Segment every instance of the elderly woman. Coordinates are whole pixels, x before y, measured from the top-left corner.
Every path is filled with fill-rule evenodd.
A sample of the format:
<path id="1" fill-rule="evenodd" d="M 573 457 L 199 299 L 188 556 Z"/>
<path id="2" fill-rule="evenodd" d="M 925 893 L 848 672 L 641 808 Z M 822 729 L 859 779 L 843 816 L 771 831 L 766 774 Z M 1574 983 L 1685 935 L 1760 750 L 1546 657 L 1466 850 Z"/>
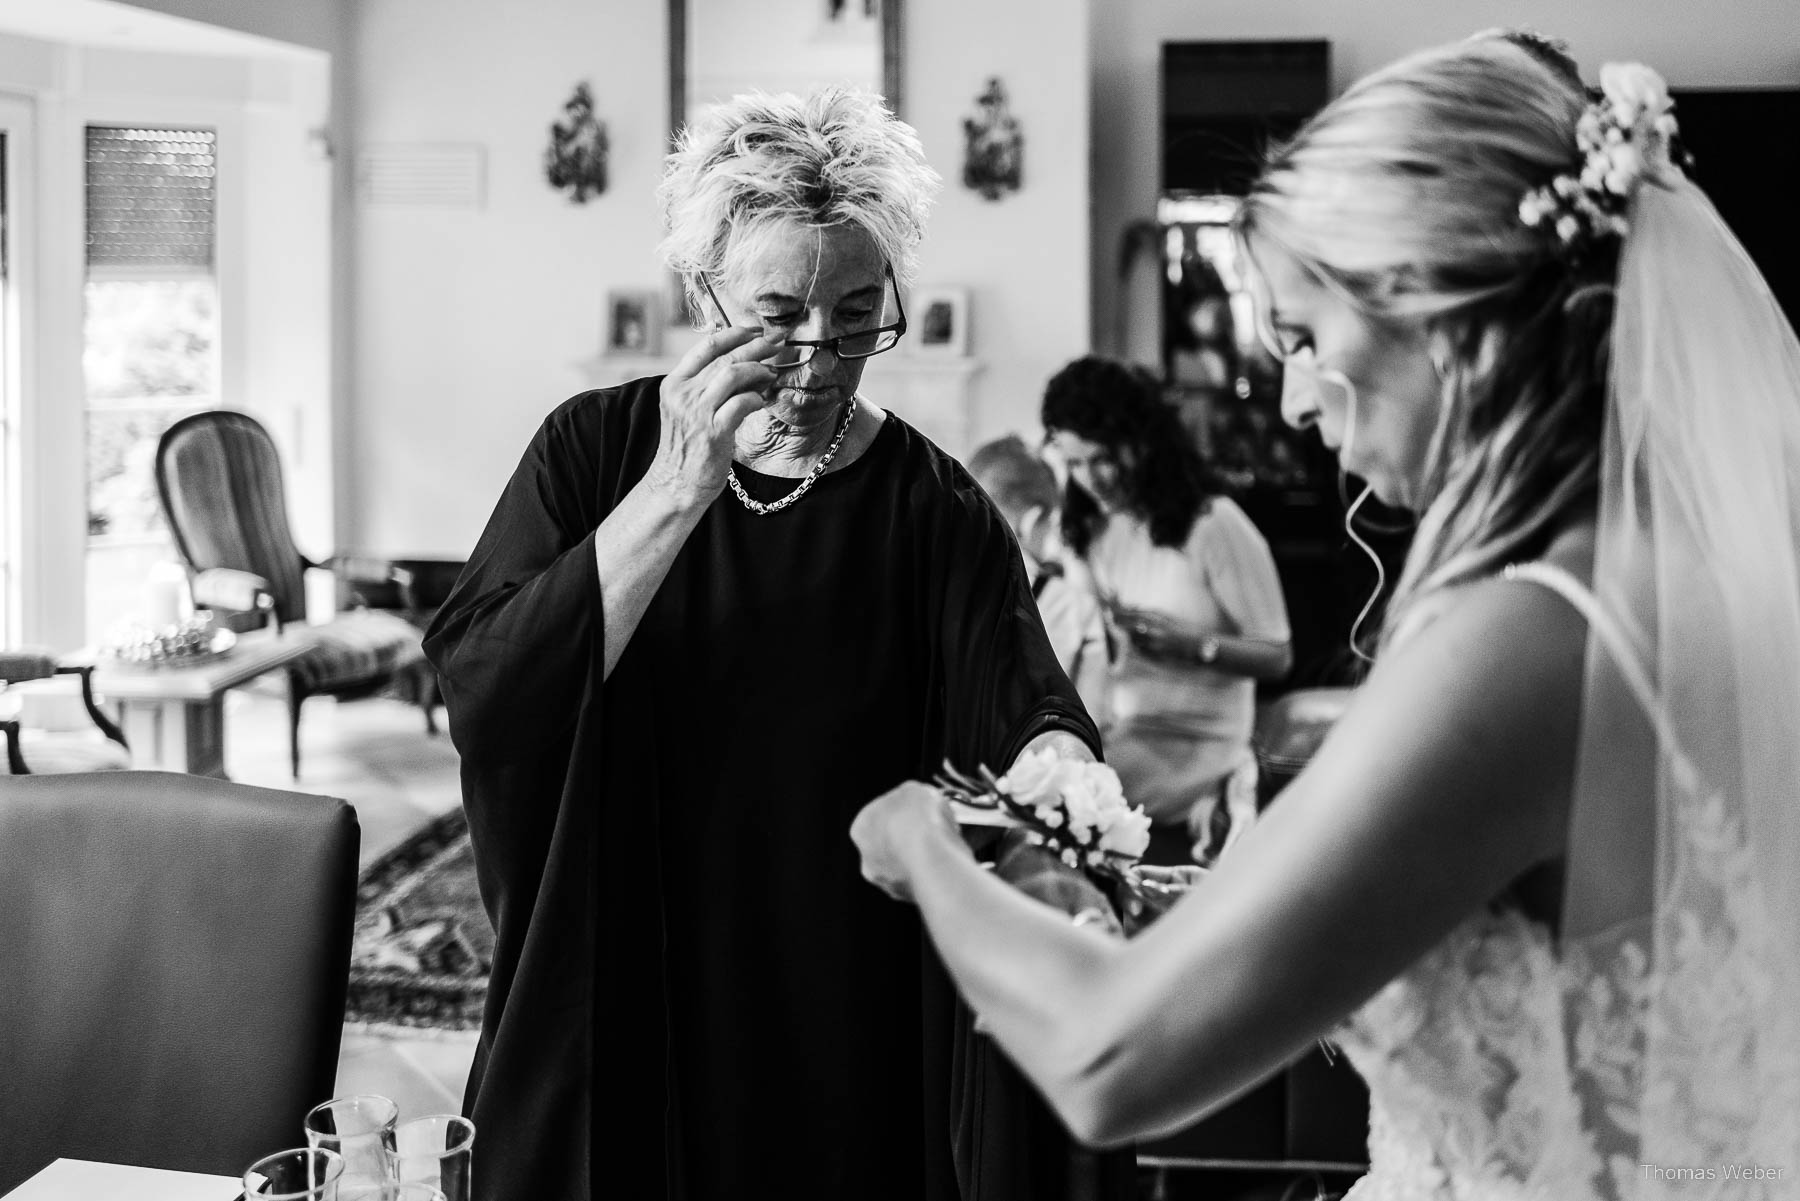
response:
<path id="1" fill-rule="evenodd" d="M 665 168 L 666 256 L 714 328 L 667 376 L 580 395 L 551 412 L 530 444 L 426 645 L 444 680 L 485 903 L 497 932 L 496 960 L 467 1102 L 481 1133 L 479 1196 L 491 1201 L 610 1196 L 624 1180 L 642 1197 L 932 1198 L 1067 1195 L 1073 1163 L 1061 1126 L 986 1045 L 975 1043 L 914 917 L 863 885 L 847 830 L 859 799 L 951 761 L 1003 770 L 1028 748 L 1086 755 L 1098 736 L 1052 654 L 1004 520 L 954 460 L 861 392 L 865 369 L 907 329 L 896 288 L 910 278 L 936 178 L 911 131 L 869 95 L 834 89 L 811 96 L 740 96 L 690 126 Z"/>

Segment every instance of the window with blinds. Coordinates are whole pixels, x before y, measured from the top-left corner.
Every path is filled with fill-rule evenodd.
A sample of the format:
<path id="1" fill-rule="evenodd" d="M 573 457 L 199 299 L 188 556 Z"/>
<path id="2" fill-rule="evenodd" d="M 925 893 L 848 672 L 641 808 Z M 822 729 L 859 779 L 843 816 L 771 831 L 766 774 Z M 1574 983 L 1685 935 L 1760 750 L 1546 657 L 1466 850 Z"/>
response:
<path id="1" fill-rule="evenodd" d="M 87 258 L 89 278 L 141 278 L 174 279 L 213 274 L 216 213 L 216 134 L 211 130 L 93 127 L 87 129 Z"/>
<path id="2" fill-rule="evenodd" d="M 218 166 L 216 133 L 208 129 L 92 126 L 86 130 L 86 255 L 84 375 L 85 379 L 88 539 L 86 559 L 87 630 L 97 642 L 141 609 L 142 582 L 153 563 L 175 557 L 161 514 L 152 471 L 154 451 L 161 433 L 182 415 L 219 405 L 219 293 L 215 282 Z"/>

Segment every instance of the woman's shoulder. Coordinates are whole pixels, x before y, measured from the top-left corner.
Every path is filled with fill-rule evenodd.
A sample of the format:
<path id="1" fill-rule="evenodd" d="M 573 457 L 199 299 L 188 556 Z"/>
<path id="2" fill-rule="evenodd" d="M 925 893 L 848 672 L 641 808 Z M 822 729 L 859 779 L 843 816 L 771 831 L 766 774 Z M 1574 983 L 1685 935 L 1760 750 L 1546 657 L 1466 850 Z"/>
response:
<path id="1" fill-rule="evenodd" d="M 1415 601 L 1390 640 L 1390 646 L 1404 645 L 1447 615 L 1473 603 L 1495 605 L 1500 613 L 1513 613 L 1527 621 L 1545 605 L 1567 610 L 1572 607 L 1551 588 L 1536 586 L 1521 587 L 1518 572 L 1495 572 L 1439 589 Z M 1595 527 L 1591 519 L 1570 524 L 1552 537 L 1539 555 L 1516 562 L 1511 567 L 1541 566 L 1583 590 L 1591 588 L 1595 549 Z M 1529 570 L 1523 573 L 1528 579 L 1535 573 Z"/>
<path id="2" fill-rule="evenodd" d="M 1227 554 L 1235 557 L 1244 553 L 1269 553 L 1267 540 L 1241 505 L 1231 496 L 1221 493 L 1208 498 L 1190 528 L 1184 549 L 1191 556 L 1205 557 L 1210 554 Z"/>
<path id="3" fill-rule="evenodd" d="M 1523 583 L 1516 572 L 1498 572 L 1446 587 L 1419 599 L 1405 616 L 1389 644 L 1396 649 L 1415 642 L 1450 617 L 1489 623 L 1499 637 L 1528 637 L 1532 628 L 1546 623 L 1584 625 L 1583 617 L 1558 588 Z M 1584 591 L 1591 586 L 1595 545 L 1592 522 L 1575 523 L 1553 537 L 1540 555 L 1515 565 L 1538 564 Z"/>
<path id="4" fill-rule="evenodd" d="M 537 437 L 544 454 L 557 457 L 573 455 L 584 459 L 599 454 L 609 460 L 647 442 L 653 447 L 659 432 L 660 377 L 647 377 L 600 389 L 591 389 L 575 394 L 557 406 L 542 420 Z"/>
<path id="5" fill-rule="evenodd" d="M 1246 511 L 1236 499 L 1226 493 L 1216 493 L 1206 499 L 1197 514 L 1189 538 L 1207 534 L 1240 537 L 1247 535 L 1261 539 L 1260 533 Z"/>
<path id="6" fill-rule="evenodd" d="M 1413 720 L 1438 707 L 1454 725 L 1459 711 L 1474 720 L 1491 722 L 1490 734 L 1503 727 L 1540 728 L 1552 708 L 1559 718 L 1573 716 L 1581 687 L 1588 630 L 1584 615 L 1550 588 L 1521 586 L 1499 573 L 1433 595 L 1427 612 L 1413 614 L 1384 648 L 1369 677 L 1370 685 L 1380 681 L 1388 697 L 1404 696 L 1414 703 Z"/>
<path id="7" fill-rule="evenodd" d="M 631 421 L 639 419 L 646 414 L 655 415 L 660 399 L 661 377 L 643 377 L 605 388 L 589 389 L 575 394 L 556 406 L 545 418 L 543 423 L 546 429 L 569 432 L 600 428 L 620 420 Z"/>
<path id="8" fill-rule="evenodd" d="M 920 504 L 998 517 L 998 513 L 983 490 L 960 460 L 891 410 L 887 410 L 880 432 L 890 470 L 909 498 Z"/>

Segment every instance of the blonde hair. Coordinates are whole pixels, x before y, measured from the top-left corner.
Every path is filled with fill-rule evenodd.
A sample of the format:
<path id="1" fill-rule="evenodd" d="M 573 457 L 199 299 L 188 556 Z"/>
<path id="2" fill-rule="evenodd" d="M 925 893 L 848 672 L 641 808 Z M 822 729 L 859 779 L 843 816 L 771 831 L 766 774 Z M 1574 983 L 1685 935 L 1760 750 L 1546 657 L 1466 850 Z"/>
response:
<path id="1" fill-rule="evenodd" d="M 664 261 L 682 276 L 699 313 L 702 276 L 731 276 L 767 235 L 783 225 L 820 228 L 849 225 L 868 233 L 902 285 L 916 278 L 918 246 L 940 178 L 927 162 L 915 131 L 888 111 L 879 96 L 852 88 L 828 87 L 806 95 L 749 93 L 708 109 L 681 132 L 676 150 L 667 157 L 658 193 L 666 234 L 658 249 Z"/>
<path id="2" fill-rule="evenodd" d="M 1614 251 L 1573 267 L 1543 234 L 1520 221 L 1518 207 L 1526 192 L 1579 164 L 1574 128 L 1587 101 L 1572 63 L 1550 44 L 1522 35 L 1491 33 L 1408 57 L 1359 81 L 1274 152 L 1239 213 L 1237 231 L 1243 243 L 1272 245 L 1372 319 L 1425 321 L 1442 379 L 1442 413 L 1429 451 L 1413 545 L 1383 619 L 1382 639 L 1390 638 L 1412 604 L 1429 593 L 1495 571 L 1507 562 L 1536 556 L 1570 518 L 1594 503 L 1608 362 Z"/>

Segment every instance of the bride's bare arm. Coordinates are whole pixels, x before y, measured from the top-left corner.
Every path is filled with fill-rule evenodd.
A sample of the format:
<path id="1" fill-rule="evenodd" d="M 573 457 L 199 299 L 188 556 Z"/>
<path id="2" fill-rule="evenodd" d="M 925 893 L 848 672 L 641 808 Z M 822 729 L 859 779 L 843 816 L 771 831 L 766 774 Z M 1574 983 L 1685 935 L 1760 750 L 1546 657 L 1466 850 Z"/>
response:
<path id="1" fill-rule="evenodd" d="M 918 904 L 935 942 L 974 1010 L 1084 1142 L 1111 1144 L 1175 1129 L 1223 1102 L 1291 1059 L 1531 866 L 1561 855 L 1579 709 L 1585 627 L 1574 610 L 1542 588 L 1490 582 L 1474 586 L 1380 664 L 1310 765 L 1217 869 L 1154 926 L 1129 943 L 1111 941 L 1021 897 L 974 865 L 928 789 L 907 785 L 867 807 L 854 830 L 871 879 Z"/>

